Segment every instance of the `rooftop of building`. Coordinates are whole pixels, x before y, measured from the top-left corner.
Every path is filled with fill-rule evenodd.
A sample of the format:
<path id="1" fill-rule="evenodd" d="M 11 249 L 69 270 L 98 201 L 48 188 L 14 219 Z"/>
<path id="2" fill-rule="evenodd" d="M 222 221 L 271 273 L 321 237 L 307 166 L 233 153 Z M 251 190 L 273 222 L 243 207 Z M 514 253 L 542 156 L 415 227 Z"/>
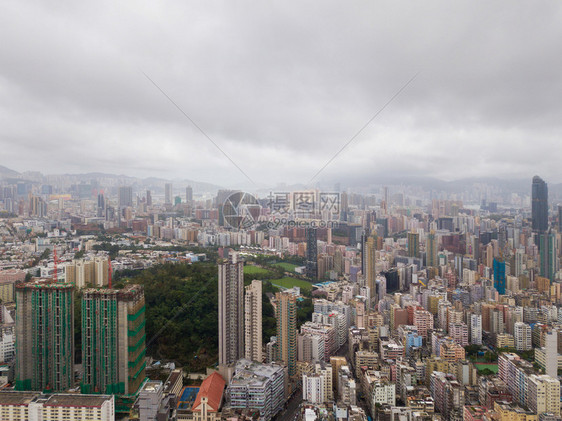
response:
<path id="1" fill-rule="evenodd" d="M 230 387 L 237 386 L 245 386 L 250 385 L 255 386 L 259 386 L 263 385 L 267 382 L 268 378 L 264 376 L 260 375 L 248 370 L 242 370 L 237 372 L 232 378 L 229 385 Z"/>
<path id="2" fill-rule="evenodd" d="M 240 359 L 236 364 L 236 373 L 241 372 L 247 371 L 259 376 L 269 377 L 284 369 L 279 365 L 274 363 L 269 363 L 267 364 L 255 362 L 245 359 Z"/>
<path id="3" fill-rule="evenodd" d="M 44 404 L 46 406 L 54 406 L 77 407 L 86 407 L 99 408 L 107 401 L 112 399 L 112 395 L 95 395 L 73 394 L 54 394 L 49 397 Z"/>
<path id="4" fill-rule="evenodd" d="M 384 348 L 397 349 L 402 349 L 405 347 L 402 345 L 398 344 L 394 342 L 385 342 L 380 345 Z"/>
<path id="5" fill-rule="evenodd" d="M 215 372 L 208 377 L 202 383 L 192 408 L 193 411 L 197 411 L 202 399 L 206 398 L 209 405 L 213 410 L 218 411 L 221 403 L 226 381 L 219 373 Z"/>
<path id="6" fill-rule="evenodd" d="M 67 289 L 69 290 L 74 288 L 74 283 L 65 283 L 55 282 L 49 279 L 39 279 L 32 282 L 21 283 L 15 285 L 16 289 L 29 289 L 33 288 L 42 289 Z"/>
<path id="7" fill-rule="evenodd" d="M 0 274 L 18 274 L 23 273 L 23 274 L 27 273 L 26 271 L 21 269 L 15 268 L 10 268 L 8 269 L 4 269 L 0 270 Z"/>
<path id="8" fill-rule="evenodd" d="M 528 376 L 528 380 L 533 381 L 533 380 L 541 382 L 552 383 L 560 384 L 559 380 L 548 375 L 544 374 L 539 375 L 535 374 L 530 374 L 532 375 Z"/>
<path id="9" fill-rule="evenodd" d="M 101 288 L 87 288 L 83 290 L 84 295 L 116 295 L 116 294 L 121 291 L 117 289 L 111 289 L 103 287 L 99 287 Z"/>
<path id="10" fill-rule="evenodd" d="M 156 380 L 150 380 L 145 383 L 140 392 L 141 393 L 156 393 L 160 391 L 161 388 L 162 390 L 163 385 L 162 381 Z"/>
<path id="11" fill-rule="evenodd" d="M 487 412 L 487 408 L 482 406 L 478 406 L 466 405 L 465 408 L 467 408 L 469 412 L 475 415 L 478 414 L 483 414 Z"/>
<path id="12" fill-rule="evenodd" d="M 181 375 L 183 378 L 182 371 L 179 369 L 175 369 L 177 370 L 172 370 L 165 383 L 165 392 L 168 392 L 171 387 L 175 385 L 180 377 Z"/>
<path id="13" fill-rule="evenodd" d="M 358 350 L 360 351 L 356 351 L 355 354 L 357 356 L 365 356 L 378 357 L 378 353 L 374 351 L 364 350 Z"/>
<path id="14" fill-rule="evenodd" d="M 521 407 L 515 403 L 502 401 L 497 401 L 493 404 L 500 407 L 504 410 L 508 410 L 520 414 L 525 414 L 534 415 L 534 413 Z"/>
<path id="15" fill-rule="evenodd" d="M 139 292 L 143 289 L 142 285 L 134 284 L 126 284 L 123 288 L 119 289 L 105 287 L 92 288 L 88 288 L 83 290 L 84 293 L 93 294 L 122 294 Z"/>
<path id="16" fill-rule="evenodd" d="M 31 402 L 37 397 L 40 396 L 40 392 L 30 392 L 2 391 L 0 394 L 0 405 L 27 405 Z"/>

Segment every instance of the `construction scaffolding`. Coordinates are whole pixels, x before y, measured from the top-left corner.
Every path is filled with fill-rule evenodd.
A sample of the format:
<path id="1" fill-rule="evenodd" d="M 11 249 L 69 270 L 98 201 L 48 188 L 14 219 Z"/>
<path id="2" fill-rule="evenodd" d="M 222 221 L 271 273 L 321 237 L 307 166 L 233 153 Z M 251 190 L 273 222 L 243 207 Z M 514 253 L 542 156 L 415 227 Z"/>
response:
<path id="1" fill-rule="evenodd" d="M 73 339 L 74 326 L 73 285 L 69 284 L 35 282 L 16 285 L 16 390 L 40 390 L 48 392 L 64 391 L 74 386 L 74 343 Z"/>
<path id="2" fill-rule="evenodd" d="M 145 379 L 145 362 L 146 348 L 144 291 L 140 285 L 128 285 L 123 289 L 119 290 L 106 288 L 85 290 L 82 302 L 82 350 L 84 375 L 82 380 L 81 389 L 83 393 L 102 393 L 129 396 L 135 395 L 141 387 Z"/>

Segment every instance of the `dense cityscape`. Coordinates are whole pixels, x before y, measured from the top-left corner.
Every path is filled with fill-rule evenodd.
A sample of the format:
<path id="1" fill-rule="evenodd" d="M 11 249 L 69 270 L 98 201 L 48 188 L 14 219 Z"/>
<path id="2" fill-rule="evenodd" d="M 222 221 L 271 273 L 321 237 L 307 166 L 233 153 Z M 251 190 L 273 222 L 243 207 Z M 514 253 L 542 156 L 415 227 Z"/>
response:
<path id="1" fill-rule="evenodd" d="M 3 0 L 0 19 L 0 421 L 562 421 L 562 100 L 562 0 L 498 0 L 250 1 L 38 1 Z"/>
<path id="2" fill-rule="evenodd" d="M 1 365 L 0 418 L 14 420 L 124 419 L 135 420 L 410 420 L 560 420 L 562 360 L 562 272 L 560 268 L 562 207 L 541 176 L 528 181 L 527 193 L 513 193 L 483 182 L 466 192 L 447 192 L 402 185 L 372 187 L 372 193 L 356 193 L 337 184 L 329 191 L 312 188 L 255 195 L 191 182 L 134 179 L 108 175 L 46 176 L 36 172 L 18 173 L 3 167 L 0 185 L 0 223 Z"/>

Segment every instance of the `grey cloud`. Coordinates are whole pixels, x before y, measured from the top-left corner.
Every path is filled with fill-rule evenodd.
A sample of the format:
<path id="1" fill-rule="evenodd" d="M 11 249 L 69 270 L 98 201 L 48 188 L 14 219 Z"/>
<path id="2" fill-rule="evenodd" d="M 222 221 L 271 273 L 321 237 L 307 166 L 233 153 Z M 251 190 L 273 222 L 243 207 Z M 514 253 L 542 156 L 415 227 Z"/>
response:
<path id="1" fill-rule="evenodd" d="M 421 69 L 420 76 L 323 174 L 335 178 L 358 172 L 405 171 L 451 179 L 483 173 L 508 177 L 539 168 L 560 180 L 556 155 L 541 156 L 540 150 L 560 151 L 555 142 L 560 135 L 562 110 L 559 99 L 562 82 L 560 43 L 562 36 L 562 6 L 557 2 L 484 1 L 364 2 L 247 2 L 89 3 L 62 2 L 57 9 L 41 2 L 7 2 L 0 19 L 0 34 L 7 42 L 0 44 L 0 147 L 8 161 L 22 171 L 30 164 L 46 171 L 106 171 L 196 179 L 225 184 L 244 179 L 140 73 L 145 70 L 250 176 L 264 182 L 306 182 L 394 93 L 412 75 Z M 58 157 L 61 162 L 52 166 L 52 157 Z"/>

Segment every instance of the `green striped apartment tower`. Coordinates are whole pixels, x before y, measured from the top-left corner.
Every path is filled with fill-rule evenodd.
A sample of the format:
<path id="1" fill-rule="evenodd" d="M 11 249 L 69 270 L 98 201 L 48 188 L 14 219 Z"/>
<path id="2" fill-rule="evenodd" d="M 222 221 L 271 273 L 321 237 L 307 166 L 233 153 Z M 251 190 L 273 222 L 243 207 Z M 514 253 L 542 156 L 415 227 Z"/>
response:
<path id="1" fill-rule="evenodd" d="M 17 390 L 27 390 L 53 392 L 65 391 L 74 386 L 74 340 L 73 336 L 74 310 L 73 302 L 74 284 L 50 283 L 37 281 L 19 284 L 15 286 L 16 292 L 16 381 L 15 385 Z"/>
<path id="2" fill-rule="evenodd" d="M 82 352 L 83 374 L 81 389 L 82 393 L 93 393 L 112 394 L 130 396 L 136 394 L 144 382 L 146 364 L 145 303 L 143 286 L 137 285 L 128 285 L 122 289 L 93 288 L 84 290 L 82 301 Z"/>

